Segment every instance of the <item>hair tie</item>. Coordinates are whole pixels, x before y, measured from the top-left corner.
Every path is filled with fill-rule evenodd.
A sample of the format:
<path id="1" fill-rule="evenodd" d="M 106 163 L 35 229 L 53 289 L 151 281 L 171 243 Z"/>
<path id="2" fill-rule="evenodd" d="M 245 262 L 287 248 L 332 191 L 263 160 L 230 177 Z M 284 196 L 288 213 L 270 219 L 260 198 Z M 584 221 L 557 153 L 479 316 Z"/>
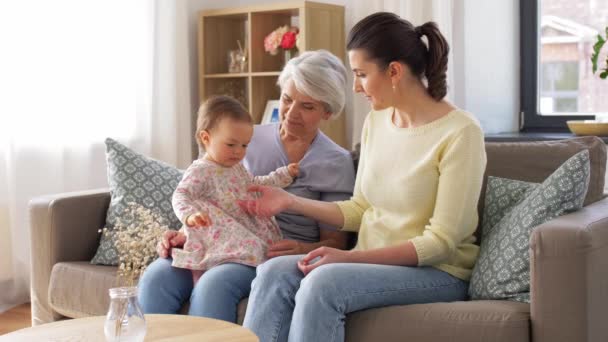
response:
<path id="1" fill-rule="evenodd" d="M 419 38 L 421 38 L 424 34 L 422 30 L 422 25 L 420 26 L 416 26 L 414 30 L 418 37 Z"/>

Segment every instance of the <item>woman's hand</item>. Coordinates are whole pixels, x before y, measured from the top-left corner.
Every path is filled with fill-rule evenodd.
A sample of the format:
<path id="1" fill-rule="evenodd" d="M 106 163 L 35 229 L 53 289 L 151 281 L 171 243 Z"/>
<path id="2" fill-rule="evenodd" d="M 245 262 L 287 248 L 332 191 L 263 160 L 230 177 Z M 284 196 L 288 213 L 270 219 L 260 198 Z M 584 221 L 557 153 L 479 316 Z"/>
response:
<path id="1" fill-rule="evenodd" d="M 299 242 L 294 240 L 280 240 L 269 246 L 267 254 L 267 258 L 272 258 L 280 256 L 289 255 L 295 255 L 302 254 L 306 253 L 311 250 L 310 243 Z"/>
<path id="2" fill-rule="evenodd" d="M 313 270 L 318 267 L 325 264 L 336 263 L 348 263 L 353 262 L 352 258 L 352 254 L 348 251 L 342 250 L 324 246 L 316 249 L 307 254 L 303 258 L 298 261 L 298 268 L 303 272 L 305 276 Z M 310 262 L 316 258 L 320 258 L 311 264 Z"/>
<path id="3" fill-rule="evenodd" d="M 157 251 L 160 257 L 165 258 L 169 257 L 172 247 L 181 247 L 185 244 L 186 240 L 186 236 L 182 232 L 178 231 L 169 230 L 164 232 L 161 239 L 157 245 Z"/>
<path id="4" fill-rule="evenodd" d="M 273 216 L 286 209 L 293 203 L 294 199 L 292 195 L 282 189 L 277 187 L 273 187 L 256 185 L 252 185 L 246 190 L 249 192 L 257 192 L 260 194 L 259 198 L 252 200 L 237 200 L 237 204 L 245 211 L 250 214 L 256 216 L 269 217 Z"/>

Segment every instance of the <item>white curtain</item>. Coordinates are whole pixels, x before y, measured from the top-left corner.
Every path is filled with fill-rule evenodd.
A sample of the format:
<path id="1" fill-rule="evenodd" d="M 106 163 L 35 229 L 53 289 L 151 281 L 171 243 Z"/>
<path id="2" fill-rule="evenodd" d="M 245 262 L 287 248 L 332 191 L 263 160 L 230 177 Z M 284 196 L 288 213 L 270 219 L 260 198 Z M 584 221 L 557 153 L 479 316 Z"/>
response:
<path id="1" fill-rule="evenodd" d="M 38 195 L 107 187 L 104 139 L 111 136 L 145 154 L 183 168 L 189 164 L 192 154 L 191 117 L 196 111 L 196 74 L 194 14 L 203 1 L 143 0 L 122 1 L 118 0 L 71 0 L 49 1 L 27 0 L 0 3 L 0 40 L 3 52 L 0 56 L 0 312 L 29 300 L 29 273 L 30 257 L 27 206 L 29 200 Z"/>
<path id="2" fill-rule="evenodd" d="M 416 26 L 421 25 L 428 21 L 435 21 L 438 25 L 454 52 L 453 39 L 454 24 L 453 20 L 455 12 L 453 0 L 356 0 L 346 3 L 346 32 L 348 33 L 357 22 L 370 14 L 380 11 L 392 12 L 409 21 Z M 347 119 L 347 131 L 353 135 L 346 138 L 354 145 L 360 141 L 360 134 L 364 120 L 370 109 L 369 104 L 361 96 L 349 91 L 347 95 L 347 107 L 346 112 L 351 114 Z M 447 99 L 453 101 L 455 96 L 450 86 L 454 83 L 453 53 L 450 51 L 448 70 L 448 90 Z M 349 84 L 352 90 L 352 75 L 349 76 Z M 351 68 L 347 64 L 347 69 Z"/>

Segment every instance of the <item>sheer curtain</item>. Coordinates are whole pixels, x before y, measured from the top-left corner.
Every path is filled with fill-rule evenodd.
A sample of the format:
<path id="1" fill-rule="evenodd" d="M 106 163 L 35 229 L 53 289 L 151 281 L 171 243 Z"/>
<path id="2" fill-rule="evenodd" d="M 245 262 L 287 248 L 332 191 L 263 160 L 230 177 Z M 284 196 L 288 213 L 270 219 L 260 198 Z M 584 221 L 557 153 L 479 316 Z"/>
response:
<path id="1" fill-rule="evenodd" d="M 61 192 L 107 187 L 104 138 L 113 137 L 142 153 L 184 168 L 191 160 L 191 115 L 197 110 L 192 96 L 196 90 L 195 73 L 193 18 L 192 11 L 203 1 L 141 0 L 122 1 L 116 0 L 94 1 L 66 0 L 51 1 L 7 1 L 0 4 L 0 41 L 3 47 L 0 66 L 0 312 L 29 300 L 29 272 L 30 258 L 27 204 L 32 197 Z"/>
<path id="2" fill-rule="evenodd" d="M 360 20 L 366 16 L 375 12 L 382 11 L 393 12 L 417 26 L 429 21 L 435 21 L 451 46 L 453 45 L 453 31 L 454 27 L 453 20 L 454 16 L 457 12 L 454 8 L 453 0 L 368 0 L 366 1 L 355 1 L 346 3 L 346 32 L 349 32 L 352 27 Z M 353 135 L 347 138 L 354 145 L 360 141 L 360 134 L 364 120 L 370 109 L 369 103 L 360 96 L 350 91 L 347 94 L 347 113 L 353 113 L 347 120 L 347 132 L 352 132 Z M 454 84 L 453 61 L 453 55 L 450 51 L 448 70 L 448 85 Z M 447 100 L 453 101 L 455 95 L 451 88 L 448 88 Z M 349 84 L 352 89 L 352 75 L 349 75 Z M 351 69 L 348 65 L 346 69 Z"/>

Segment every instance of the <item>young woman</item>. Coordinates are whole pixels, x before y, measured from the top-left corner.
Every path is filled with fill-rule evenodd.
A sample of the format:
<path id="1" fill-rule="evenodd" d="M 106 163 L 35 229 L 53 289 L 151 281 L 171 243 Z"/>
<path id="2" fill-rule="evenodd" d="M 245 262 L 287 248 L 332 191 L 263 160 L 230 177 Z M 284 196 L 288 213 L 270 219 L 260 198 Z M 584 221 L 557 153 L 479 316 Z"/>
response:
<path id="1" fill-rule="evenodd" d="M 349 200 L 330 203 L 299 197 L 276 188 L 253 186 L 249 190 L 261 193 L 261 199 L 239 202 L 245 210 L 260 216 L 271 216 L 286 209 L 359 234 L 357 246 L 350 252 L 322 246 L 305 255 L 276 258 L 261 265 L 253 283 L 244 325 L 258 335 L 261 341 L 343 341 L 345 316 L 351 312 L 381 306 L 463 300 L 466 296 L 469 278 L 478 253 L 473 236 L 478 220 L 476 208 L 486 162 L 483 134 L 478 122 L 472 115 L 445 101 L 448 45 L 435 24 L 430 22 L 418 27 L 392 13 L 376 13 L 365 18 L 354 26 L 349 35 L 347 47 L 354 78 L 354 91 L 365 96 L 373 108 L 366 119 L 361 136 L 361 155 L 353 197 Z"/>

